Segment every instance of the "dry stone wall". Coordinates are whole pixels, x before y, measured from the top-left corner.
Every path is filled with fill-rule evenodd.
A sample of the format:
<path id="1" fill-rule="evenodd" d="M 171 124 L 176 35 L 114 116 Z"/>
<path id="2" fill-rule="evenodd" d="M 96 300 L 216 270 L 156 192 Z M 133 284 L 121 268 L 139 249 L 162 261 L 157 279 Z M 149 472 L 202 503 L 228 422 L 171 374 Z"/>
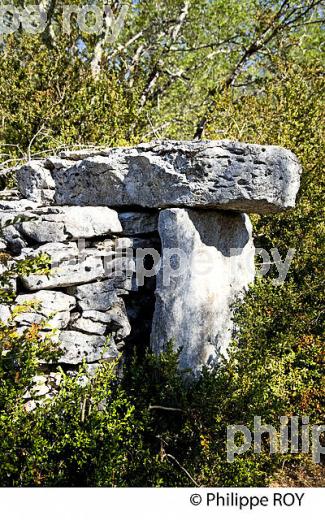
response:
<path id="1" fill-rule="evenodd" d="M 154 286 L 147 283 L 141 288 L 137 288 L 134 273 L 134 253 L 136 249 L 150 247 L 159 250 L 160 242 L 157 230 L 158 213 L 116 211 L 106 208 L 86 207 L 42 207 L 22 199 L 14 202 L 2 200 L 0 204 L 0 222 L 3 229 L 2 252 L 11 255 L 10 263 L 22 259 L 44 256 L 50 262 L 51 270 L 49 274 L 33 274 L 17 278 L 17 296 L 12 305 L 0 305 L 0 321 L 8 322 L 14 310 L 21 309 L 14 318 L 19 334 L 34 324 L 38 324 L 42 335 L 50 334 L 53 342 L 58 346 L 59 358 L 54 365 L 42 366 L 43 374 L 34 381 L 33 399 L 26 393 L 26 409 L 30 410 L 36 405 L 35 398 L 50 397 L 57 390 L 60 379 L 57 369 L 58 365 L 70 373 L 76 373 L 80 364 L 86 361 L 90 375 L 101 361 L 115 359 L 131 344 L 149 343 L 151 322 L 154 305 Z M 15 225 L 6 224 L 16 220 Z"/>

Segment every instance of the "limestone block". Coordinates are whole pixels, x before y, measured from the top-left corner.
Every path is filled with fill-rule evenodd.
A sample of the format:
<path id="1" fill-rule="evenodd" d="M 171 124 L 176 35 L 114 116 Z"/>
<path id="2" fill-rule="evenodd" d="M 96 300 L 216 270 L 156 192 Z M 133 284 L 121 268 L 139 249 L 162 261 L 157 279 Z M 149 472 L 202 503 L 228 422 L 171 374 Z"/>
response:
<path id="1" fill-rule="evenodd" d="M 254 279 L 254 250 L 249 219 L 246 215 L 213 211 L 203 211 L 180 209 L 169 209 L 161 212 L 159 220 L 159 231 L 162 243 L 163 253 L 162 267 L 157 275 L 156 303 L 152 329 L 151 341 L 154 351 L 158 353 L 164 349 L 169 341 L 173 342 L 175 349 L 182 349 L 180 356 L 180 367 L 198 373 L 203 366 L 212 366 L 217 363 L 220 353 L 225 353 L 230 342 L 232 334 L 232 318 L 231 305 L 243 292 Z M 179 259 L 183 256 L 182 265 Z"/>
<path id="2" fill-rule="evenodd" d="M 122 226 L 119 220 L 117 212 L 111 209 L 103 207 L 52 207 L 45 209 L 38 209 L 36 213 L 36 218 L 30 221 L 21 223 L 20 228 L 21 233 L 28 239 L 31 239 L 39 243 L 57 242 L 61 242 L 72 238 L 76 239 L 81 238 L 85 239 L 89 238 L 100 237 L 107 234 L 118 233 L 122 232 Z"/>
<path id="3" fill-rule="evenodd" d="M 292 152 L 277 146 L 264 146 L 227 140 L 220 141 L 158 141 L 133 148 L 119 148 L 97 151 L 82 155 L 71 166 L 50 170 L 45 167 L 46 161 L 30 164 L 22 168 L 23 173 L 18 173 L 18 186 L 24 196 L 33 200 L 49 200 L 47 191 L 43 186 L 51 185 L 51 195 L 57 205 L 124 207 L 135 206 L 147 208 L 187 207 L 211 209 L 223 209 L 257 213 L 279 212 L 295 206 L 295 199 L 299 186 L 301 168 L 297 158 Z"/>
<path id="4" fill-rule="evenodd" d="M 24 312 L 18 314 L 15 320 L 19 326 L 29 326 L 34 323 L 40 324 L 40 323 L 45 321 L 46 323 L 41 329 L 46 330 L 53 328 L 64 329 L 68 324 L 70 320 L 70 311 L 75 307 L 76 303 L 75 298 L 58 291 L 48 291 L 44 290 L 31 294 L 19 295 L 15 301 L 15 305 L 22 305 L 31 306 L 31 308 Z"/>
<path id="5" fill-rule="evenodd" d="M 106 345 L 106 340 L 105 336 L 90 335 L 76 331 L 62 331 L 59 336 L 59 340 L 61 344 L 60 347 L 63 353 L 58 362 L 75 365 L 80 363 L 85 359 L 89 364 L 103 359 L 113 359 L 119 355 L 113 340 L 108 340 L 108 345 Z"/>

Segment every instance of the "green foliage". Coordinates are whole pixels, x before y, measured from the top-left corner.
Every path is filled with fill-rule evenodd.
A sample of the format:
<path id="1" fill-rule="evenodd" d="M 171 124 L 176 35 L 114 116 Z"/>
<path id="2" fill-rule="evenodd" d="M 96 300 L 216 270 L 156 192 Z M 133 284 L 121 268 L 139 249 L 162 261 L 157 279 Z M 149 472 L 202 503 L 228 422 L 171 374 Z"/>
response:
<path id="1" fill-rule="evenodd" d="M 125 144 L 133 139 L 131 128 L 136 116 L 134 101 L 136 97 L 136 89 L 126 92 L 124 88 L 113 74 L 105 74 L 95 83 L 90 76 L 81 56 L 70 62 L 69 55 L 64 56 L 62 48 L 51 50 L 41 45 L 35 58 L 33 54 L 36 42 L 27 37 L 17 40 L 14 36 L 7 41 L 5 53 L 1 60 L 0 93 L 0 112 L 3 123 L 0 129 L 0 152 L 9 159 L 23 158 L 34 152 L 81 144 L 105 144 L 110 145 Z M 19 64 L 25 61 L 24 68 Z"/>
<path id="2" fill-rule="evenodd" d="M 268 455 L 259 457 L 250 455 L 231 464 L 226 462 L 224 421 L 243 419 L 236 414 L 225 398 L 225 391 L 229 396 L 229 376 L 221 369 L 214 374 L 206 374 L 198 383 L 186 385 L 177 370 L 177 356 L 170 350 L 158 357 L 148 354 L 141 362 L 137 361 L 128 369 L 123 385 L 117 380 L 115 364 L 103 364 L 93 379 L 88 379 L 84 367 L 75 378 L 64 374 L 59 394 L 48 402 L 27 413 L 24 407 L 23 392 L 31 387 L 31 377 L 37 373 L 39 356 L 52 355 L 48 342 L 40 343 L 35 326 L 33 331 L 28 331 L 16 345 L 11 331 L 9 353 L 1 357 L 1 375 L 5 382 L 0 395 L 1 410 L 0 419 L 0 479 L 2 485 L 18 486 L 152 486 L 219 485 L 254 485 L 264 483 L 269 470 L 274 464 Z"/>
<path id="3" fill-rule="evenodd" d="M 90 382 L 87 378 L 84 370 L 80 370 L 79 374 L 73 378 L 61 373 L 63 377 L 59 394 L 51 402 L 44 400 L 34 411 L 26 412 L 22 397 L 25 389 L 31 389 L 31 376 L 35 375 L 41 353 L 48 353 L 48 343 L 43 343 L 29 332 L 19 340 L 19 348 L 12 347 L 7 355 L 1 358 L 1 374 L 6 384 L 1 388 L 0 439 L 0 474 L 1 486 L 33 486 L 38 485 L 55 486 L 78 485 L 86 486 L 99 485 L 118 486 L 125 485 L 127 471 L 132 464 L 132 454 L 141 447 L 141 438 L 137 441 L 142 428 L 134 421 L 134 408 L 125 394 L 116 383 L 115 365 L 104 365 L 99 368 L 96 378 Z"/>
<path id="4" fill-rule="evenodd" d="M 238 89 L 243 84 L 257 86 L 266 78 L 273 79 L 273 57 L 281 56 L 298 63 L 310 63 L 320 58 L 322 37 L 320 0 L 301 0 L 292 7 L 277 1 L 265 2 L 257 0 L 189 0 L 165 1 L 149 0 L 131 3 L 123 26 L 116 40 L 103 39 L 103 34 L 94 35 L 82 32 L 72 16 L 70 35 L 64 30 L 63 17 L 65 3 L 57 0 L 53 14 L 49 13 L 49 30 L 44 34 L 31 34 L 23 30 L 4 36 L 0 48 L 0 155 L 4 167 L 51 149 L 89 144 L 116 146 L 159 137 L 188 138 L 193 136 L 198 121 L 204 114 L 210 102 L 211 93 L 221 91 L 232 77 L 231 88 Z M 93 77 L 92 64 L 98 44 L 102 50 L 99 76 Z M 112 3 L 115 17 L 119 14 L 122 2 L 116 1 Z M 78 7 L 85 4 L 80 0 L 72 2 Z M 105 3 L 98 0 L 96 4 L 100 8 Z M 16 0 L 15 5 L 21 6 L 22 2 Z"/>
<path id="5" fill-rule="evenodd" d="M 191 485 L 210 486 L 239 486 L 262 485 L 266 483 L 271 470 L 276 466 L 277 460 L 270 457 L 266 451 L 259 457 L 249 451 L 244 457 L 238 457 L 233 464 L 227 463 L 226 444 L 226 426 L 230 424 L 240 424 L 244 422 L 248 427 L 252 426 L 251 420 L 252 416 L 245 411 L 246 406 L 237 407 L 240 387 L 230 364 L 223 362 L 214 372 L 205 372 L 202 378 L 194 382 L 187 381 L 186 374 L 179 373 L 177 366 L 178 355 L 173 352 L 170 345 L 166 352 L 157 357 L 148 353 L 142 362 L 138 360 L 129 368 L 124 381 L 128 393 L 135 401 L 135 409 L 142 422 L 146 421 L 145 433 L 151 459 L 139 467 L 136 475 L 132 477 L 131 485 L 150 486 L 187 486 Z"/>

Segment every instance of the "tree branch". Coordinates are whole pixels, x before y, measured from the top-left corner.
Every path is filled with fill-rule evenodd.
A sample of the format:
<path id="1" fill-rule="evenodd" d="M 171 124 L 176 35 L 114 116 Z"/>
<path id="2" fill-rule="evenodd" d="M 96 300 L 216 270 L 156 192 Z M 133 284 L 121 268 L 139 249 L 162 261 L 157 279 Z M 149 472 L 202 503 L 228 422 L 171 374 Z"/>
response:
<path id="1" fill-rule="evenodd" d="M 152 72 L 149 77 L 149 79 L 141 97 L 140 104 L 141 109 L 143 108 L 147 101 L 156 84 L 158 79 L 160 76 L 164 63 L 160 56 L 154 65 Z M 170 49 L 175 42 L 188 15 L 190 7 L 191 0 L 185 0 L 183 7 L 181 11 L 178 19 L 175 25 L 170 30 L 170 40 L 168 44 L 164 49 L 163 53 Z"/>
<path id="2" fill-rule="evenodd" d="M 198 122 L 194 136 L 195 139 L 201 139 L 206 125 L 215 105 L 214 97 L 217 93 L 221 93 L 231 87 L 244 66 L 251 57 L 261 51 L 267 45 L 281 32 L 286 29 L 290 31 L 294 26 L 297 21 L 302 19 L 313 9 L 322 3 L 322 0 L 315 0 L 305 7 L 296 6 L 288 12 L 285 11 L 290 7 L 289 1 L 285 0 L 281 5 L 277 13 L 272 18 L 267 27 L 258 34 L 244 51 L 242 55 L 233 69 L 219 86 L 215 86 L 208 91 L 206 101 L 207 107 L 206 112 L 202 119 Z"/>
<path id="3" fill-rule="evenodd" d="M 42 34 L 42 39 L 45 44 L 49 47 L 53 47 L 55 44 L 55 34 L 52 25 L 53 18 L 56 6 L 56 0 L 43 0 L 40 4 L 41 9 L 45 11 L 47 16 L 45 29 Z"/>
<path id="4" fill-rule="evenodd" d="M 200 487 L 199 485 L 190 474 L 178 461 L 174 456 L 168 453 L 165 453 L 165 456 L 177 464 L 177 465 L 187 476 L 196 487 Z"/>
<path id="5" fill-rule="evenodd" d="M 99 77 L 101 72 L 101 63 L 104 51 L 104 47 L 109 40 L 117 38 L 118 32 L 120 29 L 129 6 L 122 5 L 118 16 L 115 20 L 112 8 L 108 5 L 105 0 L 103 2 L 103 7 L 105 11 L 104 24 L 104 29 L 96 45 L 94 50 L 93 57 L 90 64 L 93 78 L 97 81 Z"/>
<path id="6" fill-rule="evenodd" d="M 183 413 L 185 411 L 179 408 L 168 407 L 156 405 L 149 405 L 148 409 L 149 411 L 154 410 L 161 410 L 166 411 L 179 412 Z"/>

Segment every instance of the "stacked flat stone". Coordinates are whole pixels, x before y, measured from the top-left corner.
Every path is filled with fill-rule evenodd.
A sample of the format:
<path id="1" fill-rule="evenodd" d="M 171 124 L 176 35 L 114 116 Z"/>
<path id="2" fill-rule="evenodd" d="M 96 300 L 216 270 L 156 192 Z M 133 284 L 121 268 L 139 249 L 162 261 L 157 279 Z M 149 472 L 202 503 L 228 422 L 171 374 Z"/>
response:
<path id="1" fill-rule="evenodd" d="M 103 207 L 44 207 L 24 199 L 14 204 L 10 201 L 0 201 L 0 224 L 3 230 L 3 252 L 11 253 L 12 259 L 9 263 L 19 260 L 43 256 L 52 267 L 50 274 L 32 274 L 20 277 L 16 300 L 10 307 L 0 304 L 0 320 L 7 322 L 12 311 L 18 304 L 23 309 L 14 319 L 18 327 L 18 332 L 22 332 L 33 323 L 40 325 L 41 331 L 52 332 L 53 341 L 58 342 L 62 353 L 57 362 L 77 367 L 84 359 L 88 364 L 117 357 L 131 331 L 125 303 L 123 298 L 136 290 L 132 274 L 132 259 L 121 256 L 126 248 L 133 249 L 137 246 L 156 246 L 158 213 L 119 212 Z"/>
<path id="2" fill-rule="evenodd" d="M 0 203 L 0 223 L 23 214 L 25 220 L 6 227 L 0 247 L 20 259 L 46 252 L 58 266 L 50 275 L 31 275 L 20 280 L 17 301 L 36 299 L 42 303 L 40 311 L 27 312 L 18 318 L 20 328 L 48 317 L 48 326 L 56 326 L 62 350 L 61 363 L 79 364 L 84 357 L 91 364 L 105 357 L 114 357 L 132 335 L 129 317 L 136 328 L 139 315 L 134 309 L 152 297 L 154 314 L 150 319 L 152 349 L 160 353 L 171 340 L 175 349 L 181 349 L 180 366 L 197 373 L 205 366 L 214 366 L 221 352 L 226 351 L 233 334 L 231 305 L 254 280 L 254 250 L 251 225 L 247 213 L 275 213 L 293 208 L 299 187 L 301 169 L 295 154 L 276 146 L 264 146 L 227 141 L 157 141 L 132 148 L 95 149 L 60 153 L 57 157 L 31 161 L 17 171 L 18 189 L 22 200 Z M 118 243 L 125 237 L 134 249 L 145 246 L 162 248 L 162 265 L 155 284 L 150 285 L 151 294 L 141 293 L 138 300 L 134 299 L 137 289 L 133 277 L 120 275 L 107 273 L 104 262 L 116 262 Z M 163 266 L 169 250 L 182 249 L 187 259 L 188 269 L 174 276 L 165 284 Z M 210 257 L 209 270 L 203 274 L 192 268 L 198 257 Z M 67 259 L 78 253 L 77 243 L 82 239 L 85 245 L 82 261 L 73 266 Z M 124 266 L 131 258 L 117 258 Z M 7 317 L 8 309 L 2 308 L 0 316 Z"/>

